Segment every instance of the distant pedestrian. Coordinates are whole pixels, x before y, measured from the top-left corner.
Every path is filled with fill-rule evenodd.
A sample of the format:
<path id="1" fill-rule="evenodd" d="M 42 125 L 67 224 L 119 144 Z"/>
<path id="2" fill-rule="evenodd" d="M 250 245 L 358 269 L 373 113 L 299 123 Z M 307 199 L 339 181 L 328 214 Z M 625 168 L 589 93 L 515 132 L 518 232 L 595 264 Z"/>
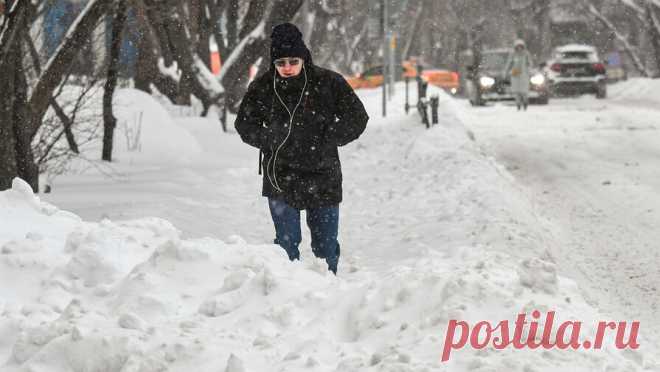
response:
<path id="1" fill-rule="evenodd" d="M 294 24 L 286 23 L 275 26 L 271 35 L 270 68 L 251 83 L 241 103 L 234 126 L 244 142 L 261 150 L 265 156 L 259 165 L 264 169 L 262 195 L 267 197 L 276 235 L 274 242 L 285 250 L 290 260 L 299 259 L 300 253 L 298 247 L 301 241 L 300 211 L 305 209 L 307 224 L 311 233 L 311 247 L 316 257 L 325 259 L 329 270 L 336 274 L 340 253 L 338 238 L 339 204 L 342 200 L 342 175 L 337 146 L 342 146 L 358 138 L 366 128 L 368 116 L 362 103 L 341 75 L 313 64 L 310 52 L 303 41 L 302 35 Z"/>
<path id="2" fill-rule="evenodd" d="M 531 57 L 526 48 L 525 42 L 518 38 L 514 43 L 514 49 L 509 55 L 504 75 L 510 77 L 511 87 L 511 91 L 515 98 L 518 111 L 519 110 L 523 109 L 527 111 L 530 79 L 530 69 L 532 65 Z"/>

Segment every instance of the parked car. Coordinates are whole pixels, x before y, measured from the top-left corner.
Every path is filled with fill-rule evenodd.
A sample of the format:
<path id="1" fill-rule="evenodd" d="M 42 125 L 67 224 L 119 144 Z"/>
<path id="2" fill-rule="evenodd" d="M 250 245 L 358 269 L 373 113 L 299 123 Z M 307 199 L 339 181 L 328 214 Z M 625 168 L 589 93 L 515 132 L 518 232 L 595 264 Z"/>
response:
<path id="1" fill-rule="evenodd" d="M 345 76 L 346 80 L 353 89 L 375 88 L 381 86 L 383 83 L 383 65 L 379 65 L 367 69 L 361 73 L 359 73 L 353 76 Z M 401 71 L 404 73 L 406 71 Z"/>
<path id="2" fill-rule="evenodd" d="M 510 77 L 505 74 L 506 65 L 511 49 L 490 49 L 482 51 L 482 57 L 479 70 L 475 79 L 466 79 L 465 82 L 467 97 L 472 105 L 476 105 L 490 101 L 494 101 L 515 100 L 515 96 L 511 92 L 511 86 Z M 545 77 L 542 72 L 536 69 L 532 69 L 530 73 L 530 88 L 529 95 L 530 103 L 547 104 L 549 100 L 549 93 Z M 481 94 L 480 101 L 477 93 Z M 470 69 L 468 69 L 472 73 L 476 73 Z M 475 80 L 477 83 L 475 87 Z"/>
<path id="3" fill-rule="evenodd" d="M 456 95 L 458 93 L 460 86 L 460 81 L 458 72 L 442 69 L 426 69 L 422 71 L 422 79 L 423 79 L 430 84 L 443 89 L 452 95 Z"/>
<path id="4" fill-rule="evenodd" d="M 601 99 L 606 97 L 607 93 L 607 88 L 606 84 L 607 78 L 605 64 L 599 57 L 598 53 L 595 47 L 587 45 L 574 44 L 570 44 L 555 48 L 552 53 L 552 57 L 543 67 L 547 77 L 550 90 L 553 95 L 571 95 L 589 93 L 595 94 L 597 98 Z"/>
<path id="5" fill-rule="evenodd" d="M 456 94 L 459 87 L 459 77 L 457 73 L 453 71 L 438 69 L 422 68 L 422 79 L 430 84 L 441 88 L 452 94 Z M 381 64 L 367 69 L 362 73 L 352 76 L 346 76 L 345 78 L 349 84 L 353 89 L 374 88 L 381 86 L 383 83 L 383 68 Z M 413 79 L 417 77 L 417 68 L 415 63 L 410 61 L 405 61 L 400 65 L 401 71 L 401 76 Z"/>

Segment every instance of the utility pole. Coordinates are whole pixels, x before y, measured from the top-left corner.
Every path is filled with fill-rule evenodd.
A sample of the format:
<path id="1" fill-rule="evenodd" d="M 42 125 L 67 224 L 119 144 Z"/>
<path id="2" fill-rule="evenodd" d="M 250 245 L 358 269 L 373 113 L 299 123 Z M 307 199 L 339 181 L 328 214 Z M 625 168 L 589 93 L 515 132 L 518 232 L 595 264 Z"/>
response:
<path id="1" fill-rule="evenodd" d="M 394 95 L 395 89 L 394 91 L 395 85 L 395 77 L 398 72 L 397 72 L 395 68 L 396 60 L 395 62 L 396 56 L 396 36 L 393 30 L 390 29 L 389 32 L 388 42 L 389 50 L 389 76 L 390 81 L 389 90 L 389 97 L 390 101 Z"/>
<path id="2" fill-rule="evenodd" d="M 388 29 L 387 20 L 389 16 L 388 11 L 387 0 L 381 0 L 381 18 L 382 48 L 383 54 L 382 67 L 383 71 L 382 98 L 382 113 L 383 117 L 386 117 L 387 93 L 387 75 L 388 55 L 389 47 L 387 37 L 388 33 Z"/>

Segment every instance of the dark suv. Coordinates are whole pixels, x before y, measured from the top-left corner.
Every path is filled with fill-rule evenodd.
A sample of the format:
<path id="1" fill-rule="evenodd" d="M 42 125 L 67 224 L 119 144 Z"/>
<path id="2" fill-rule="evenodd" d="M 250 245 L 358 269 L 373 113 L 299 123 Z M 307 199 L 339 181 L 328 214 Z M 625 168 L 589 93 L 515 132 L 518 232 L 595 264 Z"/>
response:
<path id="1" fill-rule="evenodd" d="M 505 76 L 505 69 L 511 49 L 490 49 L 482 52 L 482 57 L 480 66 L 478 73 L 474 80 L 468 78 L 465 82 L 466 93 L 471 104 L 474 105 L 479 105 L 489 101 L 515 100 L 515 96 L 511 92 L 511 84 L 509 76 Z M 529 95 L 530 103 L 547 104 L 549 95 L 545 78 L 541 72 L 534 69 L 530 73 L 530 83 Z M 471 68 L 469 73 L 473 74 L 474 72 Z M 476 94 L 480 93 L 480 97 Z"/>
<path id="2" fill-rule="evenodd" d="M 607 78 L 605 65 L 599 58 L 597 51 L 593 46 L 572 44 L 555 48 L 552 55 L 552 59 L 547 62 L 544 67 L 551 93 L 555 95 L 577 94 L 590 93 L 595 94 L 597 98 L 601 99 L 606 97 L 607 93 L 606 82 Z"/>

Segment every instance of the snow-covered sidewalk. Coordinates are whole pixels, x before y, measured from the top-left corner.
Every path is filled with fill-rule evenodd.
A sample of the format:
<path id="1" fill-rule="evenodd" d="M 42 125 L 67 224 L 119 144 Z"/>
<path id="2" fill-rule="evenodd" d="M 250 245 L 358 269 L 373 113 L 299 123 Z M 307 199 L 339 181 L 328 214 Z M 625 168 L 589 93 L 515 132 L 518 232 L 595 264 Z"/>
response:
<path id="1" fill-rule="evenodd" d="M 256 175 L 256 154 L 238 146 L 235 137 L 215 144 L 202 121 L 184 121 L 201 148 L 203 158 L 186 166 L 155 166 L 150 173 L 134 172 L 125 164 L 126 178 L 97 190 L 102 178 L 87 178 L 88 188 L 64 180 L 60 200 L 86 212 L 112 216 L 125 206 L 129 217 L 164 210 L 162 217 L 177 216 L 181 205 L 188 205 L 182 227 L 156 217 L 90 222 L 36 198 L 25 184 L 16 180 L 13 189 L 0 194 L 0 370 L 7 371 L 308 371 L 618 371 L 658 370 L 656 350 L 641 349 L 617 351 L 610 336 L 601 350 L 481 349 L 452 350 L 450 362 L 440 363 L 448 321 L 455 319 L 472 323 L 513 321 L 519 313 L 556 311 L 557 323 L 567 320 L 581 321 L 583 339 L 593 339 L 597 321 L 624 320 L 609 319 L 585 302 L 574 282 L 558 275 L 552 259 L 552 225 L 538 218 L 533 203 L 508 172 L 470 140 L 450 98 L 441 96 L 442 125 L 426 131 L 413 113 L 407 117 L 397 108 L 386 120 L 378 117 L 379 92 L 367 91 L 361 94 L 373 118 L 363 138 L 341 150 L 346 189 L 341 218 L 342 259 L 338 278 L 329 274 L 303 241 L 301 262 L 290 263 L 279 247 L 266 243 L 272 234 Z M 201 238 L 203 231 L 221 225 L 215 238 Z M 200 230 L 180 232 L 196 223 L 204 225 Z M 170 181 L 152 182 L 163 172 Z M 101 195 L 114 192 L 120 202 Z M 142 192 L 146 200 L 132 200 Z"/>

